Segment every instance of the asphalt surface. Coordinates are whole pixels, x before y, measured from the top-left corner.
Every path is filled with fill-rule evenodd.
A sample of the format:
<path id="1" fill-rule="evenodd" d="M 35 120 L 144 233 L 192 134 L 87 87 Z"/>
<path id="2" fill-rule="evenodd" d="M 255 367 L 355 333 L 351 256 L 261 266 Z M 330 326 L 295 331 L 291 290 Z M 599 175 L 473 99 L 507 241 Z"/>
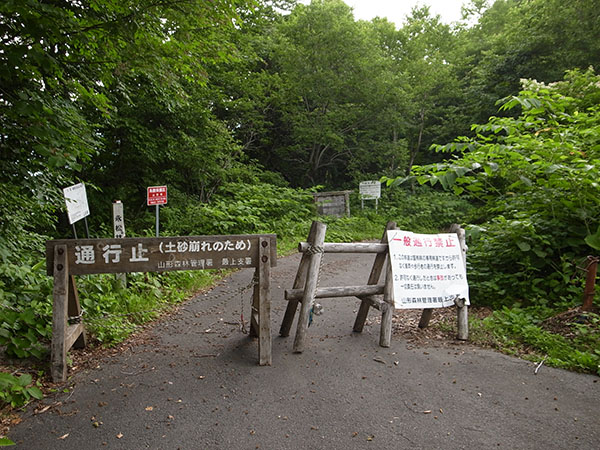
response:
<path id="1" fill-rule="evenodd" d="M 254 270 L 248 269 L 236 273 L 212 291 L 189 302 L 177 314 L 155 325 L 144 339 L 115 356 L 103 358 L 93 368 L 73 374 L 68 384 L 72 388 L 44 401 L 52 406 L 43 412 L 44 404 L 29 408 L 22 422 L 11 430 L 9 437 L 24 449 L 272 449 L 506 449 L 600 449 L 600 384 L 598 376 L 578 374 L 543 366 L 536 375 L 532 363 L 456 342 L 442 347 L 414 347 L 395 335 L 390 348 L 379 348 L 378 311 L 372 311 L 362 334 L 351 332 L 359 302 L 356 298 L 323 299 L 324 311 L 310 326 L 303 354 L 292 353 L 295 322 L 290 337 L 282 338 L 277 335 L 286 304 L 282 290 L 291 287 L 299 262 L 299 255 L 280 259 L 272 277 L 273 366 L 257 366 L 257 342 L 241 332 L 236 323 L 243 307 L 245 317 L 249 317 L 250 293 L 230 299 L 220 293 L 248 285 Z M 365 255 L 325 255 L 320 286 L 358 285 L 366 282 L 373 258 Z"/>

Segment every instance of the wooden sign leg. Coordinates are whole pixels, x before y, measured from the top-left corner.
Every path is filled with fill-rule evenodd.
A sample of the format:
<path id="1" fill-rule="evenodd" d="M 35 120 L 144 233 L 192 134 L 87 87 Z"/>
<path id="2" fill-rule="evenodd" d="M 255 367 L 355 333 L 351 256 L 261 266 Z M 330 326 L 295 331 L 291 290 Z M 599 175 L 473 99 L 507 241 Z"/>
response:
<path id="1" fill-rule="evenodd" d="M 393 315 L 395 308 L 393 294 L 393 279 L 391 263 L 388 258 L 386 266 L 386 279 L 385 283 L 381 324 L 380 335 L 380 347 L 390 347 L 391 343 L 392 323 Z"/>
<path id="2" fill-rule="evenodd" d="M 369 285 L 374 285 L 378 284 L 385 263 L 389 252 L 384 253 L 380 253 L 376 255 L 367 283 Z M 368 315 L 371 303 L 366 300 L 362 299 L 354 324 L 353 331 L 359 333 L 363 331 L 364 324 Z M 396 228 L 396 222 L 388 222 L 382 238 L 380 242 L 383 243 L 387 243 L 387 231 Z"/>
<path id="3" fill-rule="evenodd" d="M 457 340 L 468 340 L 469 331 L 468 328 L 468 307 L 465 303 L 465 299 L 459 299 L 455 301 L 457 308 Z"/>
<path id="4" fill-rule="evenodd" d="M 418 326 L 419 328 L 423 329 L 427 327 L 429 323 L 432 316 L 433 310 L 433 308 L 425 308 L 427 309 L 423 309 L 421 317 Z"/>
<path id="5" fill-rule="evenodd" d="M 67 345 L 66 339 L 67 331 L 67 313 L 69 281 L 68 268 L 67 245 L 59 245 L 54 247 L 54 270 L 53 305 L 53 321 L 52 328 L 53 330 L 51 348 L 51 374 L 54 382 L 62 382 L 66 381 L 67 373 L 67 365 L 66 361 Z"/>
<path id="6" fill-rule="evenodd" d="M 305 336 L 308 326 L 310 310 L 311 310 L 317 287 L 321 260 L 323 254 L 322 249 L 324 242 L 326 229 L 326 225 L 316 221 L 316 229 L 313 242 L 309 241 L 313 250 L 309 256 L 306 283 L 304 289 L 300 314 L 298 319 L 297 330 L 294 343 L 293 351 L 300 354 L 304 348 L 304 342 Z M 321 247 L 321 251 L 317 250 Z"/>
<path id="7" fill-rule="evenodd" d="M 284 317 L 279 332 L 280 336 L 285 337 L 289 336 L 290 331 L 296 312 L 299 300 L 289 300 L 286 309 Z M 304 288 L 306 282 L 309 256 L 309 254 L 305 252 L 302 256 L 296 276 L 293 285 L 293 289 L 300 289 Z M 318 222 L 313 222 L 308 235 L 307 242 L 314 242 L 314 237 Z"/>
<path id="8" fill-rule="evenodd" d="M 82 312 L 78 295 L 75 277 L 72 275 L 69 276 L 69 288 L 68 311 L 68 317 L 80 317 L 78 324 L 69 325 L 67 329 L 67 335 L 72 335 L 75 340 L 72 346 L 76 348 L 83 348 L 86 346 L 87 338 L 81 315 Z M 67 352 L 70 347 L 72 345 L 67 345 Z"/>
<path id="9" fill-rule="evenodd" d="M 258 318 L 259 316 L 258 330 L 259 364 L 262 366 L 272 364 L 272 347 L 270 323 L 271 302 L 270 283 L 271 283 L 270 276 L 271 265 L 270 256 L 270 240 L 265 238 L 260 238 L 259 247 L 258 284 Z"/>

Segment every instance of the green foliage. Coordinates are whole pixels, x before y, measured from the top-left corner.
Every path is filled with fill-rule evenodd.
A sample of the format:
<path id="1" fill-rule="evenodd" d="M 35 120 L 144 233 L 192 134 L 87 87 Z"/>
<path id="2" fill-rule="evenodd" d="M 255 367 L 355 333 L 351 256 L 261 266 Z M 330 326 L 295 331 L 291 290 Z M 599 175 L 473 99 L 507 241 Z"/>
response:
<path id="1" fill-rule="evenodd" d="M 310 221 L 314 214 L 313 198 L 309 191 L 276 186 L 264 183 L 256 182 L 255 184 L 233 183 L 223 185 L 210 203 L 191 202 L 188 198 L 186 203 L 178 207 L 164 207 L 165 226 L 168 234 L 177 235 L 268 233 L 276 233 L 280 239 L 296 235 L 299 226 Z"/>
<path id="2" fill-rule="evenodd" d="M 477 136 L 472 139 L 464 138 L 445 146 L 434 146 L 440 152 L 453 151 L 459 156 L 445 163 L 416 167 L 412 176 L 388 181 L 389 184 L 400 184 L 415 180 L 422 184 L 437 185 L 469 199 L 478 206 L 469 220 L 475 225 L 470 227 L 470 278 L 476 292 L 475 301 L 496 304 L 509 304 L 517 300 L 528 302 L 546 301 L 554 302 L 575 294 L 577 282 L 573 267 L 578 259 L 586 256 L 590 249 L 586 242 L 594 243 L 594 234 L 599 226 L 600 208 L 600 111 L 597 105 L 587 107 L 590 97 L 595 98 L 600 90 L 600 78 L 590 70 L 584 73 L 576 71 L 568 73 L 564 82 L 546 85 L 532 81 L 524 81 L 524 89 L 519 95 L 502 100 L 501 109 L 505 110 L 520 107 L 522 112 L 517 118 L 492 117 L 487 124 L 472 126 Z M 574 84 L 585 88 L 573 91 Z"/>
<path id="3" fill-rule="evenodd" d="M 0 306 L 3 320 L 0 324 L 0 346 L 4 346 L 6 355 L 19 358 L 33 357 L 42 358 L 47 352 L 46 344 L 51 336 L 52 304 L 52 280 L 45 274 L 43 261 L 31 267 L 25 259 L 22 264 L 0 263 Z"/>
<path id="4" fill-rule="evenodd" d="M 171 272 L 162 274 L 154 273 L 133 273 L 127 275 L 127 287 L 123 288 L 114 275 L 96 275 L 83 280 L 78 285 L 80 296 L 80 301 L 84 310 L 84 319 L 94 338 L 102 344 L 110 345 L 120 342 L 137 330 L 138 326 L 155 319 L 166 310 L 184 300 L 191 292 L 211 284 L 216 278 L 220 276 L 220 272 L 204 271 Z"/>
<path id="5" fill-rule="evenodd" d="M 354 21 L 351 8 L 340 0 L 318 0 L 306 5 L 299 4 L 289 16 L 276 29 L 272 58 L 275 62 L 281 81 L 281 101 L 277 104 L 279 126 L 276 131 L 281 138 L 274 141 L 276 158 L 270 157 L 270 166 L 279 171 L 294 185 L 307 186 L 318 184 L 338 184 L 347 178 L 346 168 L 353 153 L 369 154 L 371 144 L 378 139 L 372 128 L 375 123 L 372 119 L 377 106 L 384 104 L 380 97 L 386 93 L 382 56 L 371 29 Z"/>
<path id="6" fill-rule="evenodd" d="M 7 405 L 9 405 L 14 408 L 20 407 L 26 404 L 32 399 L 40 399 L 44 396 L 38 386 L 34 385 L 32 376 L 29 374 L 23 374 L 19 376 L 15 376 L 8 373 L 0 372 L 0 407 Z"/>
<path id="7" fill-rule="evenodd" d="M 397 222 L 399 228 L 420 233 L 437 233 L 447 228 L 454 223 L 463 223 L 473 210 L 472 205 L 466 200 L 445 192 L 440 192 L 425 186 L 418 186 L 414 190 L 396 189 L 383 189 L 381 204 L 381 214 L 386 221 L 391 220 Z"/>
<path id="8" fill-rule="evenodd" d="M 544 328 L 544 320 L 548 319 L 555 311 L 547 308 L 539 307 L 521 308 L 517 306 L 509 309 L 505 307 L 495 312 L 489 317 L 483 320 L 481 325 L 494 345 L 506 352 L 521 353 L 527 350 L 528 358 L 540 359 L 540 355 L 545 356 L 548 364 L 557 367 L 596 374 L 600 375 L 600 317 L 596 314 L 589 313 L 585 318 L 586 324 L 574 322 L 568 324 L 571 329 L 571 338 L 556 334 Z"/>

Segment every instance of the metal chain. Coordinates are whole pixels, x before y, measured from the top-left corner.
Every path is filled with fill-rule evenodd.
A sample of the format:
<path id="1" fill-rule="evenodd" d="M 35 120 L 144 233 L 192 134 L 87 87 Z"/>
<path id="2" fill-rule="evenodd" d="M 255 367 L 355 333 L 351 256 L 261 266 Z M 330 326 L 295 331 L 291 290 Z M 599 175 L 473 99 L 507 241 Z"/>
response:
<path id="1" fill-rule="evenodd" d="M 85 309 L 83 308 L 82 307 L 80 314 L 76 316 L 69 316 L 68 319 L 67 318 L 69 324 L 74 324 L 81 323 L 82 318 L 85 313 Z"/>
<path id="2" fill-rule="evenodd" d="M 254 277 L 249 284 L 233 290 L 221 292 L 222 293 L 211 295 L 199 295 L 185 303 L 186 307 L 180 308 L 179 311 L 187 311 L 193 313 L 189 309 L 185 308 L 197 303 L 209 300 L 222 299 L 218 304 L 215 305 L 207 312 L 211 314 L 212 310 L 238 295 L 243 293 L 255 285 L 256 283 Z M 118 318 L 129 317 L 134 315 L 138 315 L 162 312 L 168 308 L 154 308 L 132 312 L 122 313 L 105 313 L 100 317 L 87 317 L 85 322 L 91 324 L 98 323 L 111 318 Z M 85 312 L 83 309 L 81 315 L 68 317 L 69 321 L 73 320 L 80 321 Z M 116 326 L 120 328 L 134 326 L 140 326 L 133 324 L 124 324 Z M 170 320 L 183 320 L 188 317 L 182 317 L 180 318 Z M 194 313 L 194 317 L 198 317 L 201 313 Z M 106 324 L 106 328 L 115 326 Z"/>
<path id="3" fill-rule="evenodd" d="M 170 309 L 169 307 L 161 307 L 126 313 L 105 313 L 100 317 L 92 317 L 86 314 L 86 310 L 82 308 L 81 313 L 75 316 L 69 316 L 67 320 L 69 324 L 81 323 L 85 317 L 85 324 L 94 327 L 101 327 L 107 330 L 113 330 L 118 332 L 129 331 L 145 328 L 148 324 L 135 324 L 128 321 L 118 321 L 114 323 L 108 323 L 109 319 L 129 317 L 137 315 L 149 314 L 163 312 Z M 236 296 L 244 293 L 258 283 L 255 275 L 248 284 L 239 288 L 211 295 L 201 294 L 186 302 L 186 306 L 191 306 L 195 303 L 204 302 L 210 300 L 221 299 L 221 301 L 212 306 L 205 314 L 211 314 L 222 305 Z M 4 303 L 0 303 L 0 309 L 10 310 L 21 314 L 25 312 L 24 309 Z M 242 314 L 240 322 L 240 330 L 247 335 L 247 332 L 243 318 L 243 296 L 241 296 L 241 306 Z M 177 321 L 189 319 L 185 315 L 178 318 L 171 318 L 170 321 Z M 35 316 L 40 318 L 47 319 L 45 316 L 34 312 Z M 194 317 L 198 317 L 203 313 L 194 313 Z M 182 307 L 178 311 L 186 311 L 186 307 Z"/>
<path id="4" fill-rule="evenodd" d="M 0 306 L 3 309 L 11 310 L 12 311 L 22 313 L 25 311 L 20 308 L 14 307 L 14 306 L 3 303 Z"/>

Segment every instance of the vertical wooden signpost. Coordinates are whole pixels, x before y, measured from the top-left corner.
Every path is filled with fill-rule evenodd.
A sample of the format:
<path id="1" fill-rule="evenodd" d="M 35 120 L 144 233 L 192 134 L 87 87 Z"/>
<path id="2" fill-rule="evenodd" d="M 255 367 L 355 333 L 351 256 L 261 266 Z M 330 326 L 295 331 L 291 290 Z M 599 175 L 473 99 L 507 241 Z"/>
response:
<path id="1" fill-rule="evenodd" d="M 51 348 L 51 374 L 55 381 L 65 381 L 67 373 L 66 355 L 71 346 L 84 347 L 86 338 L 74 275 L 109 273 L 152 272 L 230 268 L 255 268 L 255 284 L 251 325 L 251 334 L 258 337 L 259 365 L 271 365 L 270 296 L 270 271 L 277 261 L 276 235 L 229 235 L 225 236 L 187 236 L 156 238 L 87 239 L 47 241 L 46 246 L 47 273 L 54 277 L 53 306 L 53 334 Z"/>
<path id="2" fill-rule="evenodd" d="M 124 217 L 124 205 L 120 200 L 116 200 L 113 204 L 113 235 L 115 239 L 124 238 L 126 235 Z M 116 274 L 116 278 L 120 287 L 124 289 L 127 285 L 127 281 L 126 274 L 122 273 L 123 274 Z"/>
<path id="3" fill-rule="evenodd" d="M 80 317 L 81 311 L 74 277 L 69 274 L 69 264 L 66 245 L 58 245 L 53 248 L 54 259 L 53 264 L 54 287 L 53 294 L 53 335 L 51 347 L 51 373 L 54 380 L 66 381 L 66 352 L 74 345 L 78 348 L 84 347 L 86 343 L 85 329 L 82 322 L 68 324 L 68 317 Z"/>

